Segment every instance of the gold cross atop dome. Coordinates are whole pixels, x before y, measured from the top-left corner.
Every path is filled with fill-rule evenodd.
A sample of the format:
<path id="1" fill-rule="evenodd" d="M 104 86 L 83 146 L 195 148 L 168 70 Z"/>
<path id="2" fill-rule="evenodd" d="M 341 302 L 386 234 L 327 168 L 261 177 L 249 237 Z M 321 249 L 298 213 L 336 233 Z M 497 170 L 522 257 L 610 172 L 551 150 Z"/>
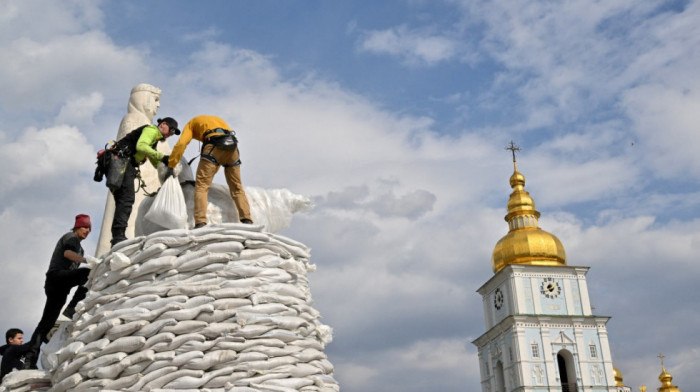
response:
<path id="1" fill-rule="evenodd" d="M 510 196 L 507 206 L 508 214 L 503 218 L 508 222 L 509 232 L 495 246 L 492 256 L 492 266 L 494 274 L 510 264 L 544 265 L 549 266 L 566 265 L 566 259 L 564 247 L 557 237 L 539 228 L 538 219 L 541 215 L 535 208 L 535 202 L 524 188 L 525 184 L 525 177 L 518 171 L 516 163 L 516 152 L 522 149 L 512 141 L 504 148 L 512 153 L 514 171 L 510 179 L 510 184 L 513 191 Z"/>

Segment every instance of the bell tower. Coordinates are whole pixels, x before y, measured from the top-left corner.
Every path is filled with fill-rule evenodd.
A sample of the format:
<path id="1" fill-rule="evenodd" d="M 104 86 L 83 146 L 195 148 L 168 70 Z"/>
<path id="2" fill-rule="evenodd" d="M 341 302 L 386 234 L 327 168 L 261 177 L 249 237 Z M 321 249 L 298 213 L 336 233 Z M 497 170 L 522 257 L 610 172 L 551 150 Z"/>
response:
<path id="1" fill-rule="evenodd" d="M 525 189 L 525 178 L 517 169 L 516 152 L 521 150 L 512 141 L 506 149 L 512 151 L 514 171 L 510 179 L 511 192 L 505 218 L 509 228 L 508 233 L 496 243 L 492 256 L 493 276 L 476 291 L 482 296 L 486 332 L 472 342 L 477 347 L 480 366 L 482 392 L 525 392 L 556 391 L 569 392 L 630 391 L 627 387 L 616 386 L 615 377 L 606 327 L 609 317 L 593 315 L 586 280 L 589 267 L 567 265 L 564 246 L 556 236 L 541 229 L 538 220 L 540 215 L 531 196 Z"/>

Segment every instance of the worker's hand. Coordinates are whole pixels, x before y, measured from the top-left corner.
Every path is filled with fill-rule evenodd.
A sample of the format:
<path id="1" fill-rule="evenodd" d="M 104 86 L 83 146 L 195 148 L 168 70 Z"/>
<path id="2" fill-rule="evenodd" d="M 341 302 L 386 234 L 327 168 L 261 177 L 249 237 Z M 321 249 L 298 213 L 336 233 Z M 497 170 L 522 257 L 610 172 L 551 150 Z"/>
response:
<path id="1" fill-rule="evenodd" d="M 162 163 L 167 166 L 168 164 L 169 159 L 169 155 L 164 155 L 162 159 L 161 160 Z"/>
<path id="2" fill-rule="evenodd" d="M 91 256 L 87 255 L 89 256 L 85 256 L 86 263 L 87 263 L 89 268 L 92 269 L 94 269 L 102 260 L 98 258 Z"/>
<path id="3" fill-rule="evenodd" d="M 175 177 L 174 173 L 174 169 L 169 167 L 168 166 L 165 173 L 165 177 L 166 179 L 172 176 L 173 177 Z"/>

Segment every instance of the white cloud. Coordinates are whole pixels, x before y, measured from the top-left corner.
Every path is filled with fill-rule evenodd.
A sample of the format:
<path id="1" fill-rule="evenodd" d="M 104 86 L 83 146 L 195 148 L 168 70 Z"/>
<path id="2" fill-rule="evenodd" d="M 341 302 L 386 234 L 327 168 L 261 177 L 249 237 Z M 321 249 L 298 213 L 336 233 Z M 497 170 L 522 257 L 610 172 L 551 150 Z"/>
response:
<path id="1" fill-rule="evenodd" d="M 0 166 L 4 168 L 4 173 L 0 178 L 1 195 L 6 195 L 28 185 L 53 178 L 73 176 L 82 173 L 88 173 L 93 169 L 90 165 L 94 159 L 94 150 L 92 146 L 88 145 L 84 136 L 75 127 L 61 126 L 54 127 L 40 130 L 32 128 L 24 130 L 18 135 L 16 140 L 0 145 Z M 7 134 L 2 139 L 8 139 Z"/>
<path id="2" fill-rule="evenodd" d="M 381 54 L 387 54 L 398 57 L 408 64 L 424 64 L 429 66 L 452 59 L 459 54 L 461 47 L 459 40 L 447 36 L 411 30 L 407 26 L 403 25 L 397 27 L 379 31 L 371 31 L 365 32 L 359 44 L 359 50 Z"/>
<path id="3" fill-rule="evenodd" d="M 93 91 L 90 95 L 76 98 L 67 102 L 61 109 L 56 120 L 57 123 L 68 124 L 86 124 L 91 125 L 93 117 L 102 107 L 104 100 L 102 94 Z"/>

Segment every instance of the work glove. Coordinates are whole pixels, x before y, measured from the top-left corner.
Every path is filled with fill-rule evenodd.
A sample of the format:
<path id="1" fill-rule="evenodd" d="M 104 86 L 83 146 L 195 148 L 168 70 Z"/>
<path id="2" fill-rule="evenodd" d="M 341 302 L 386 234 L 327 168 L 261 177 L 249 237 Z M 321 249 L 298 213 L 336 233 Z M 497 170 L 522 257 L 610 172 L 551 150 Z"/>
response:
<path id="1" fill-rule="evenodd" d="M 88 268 L 93 269 L 102 261 L 101 259 L 91 256 L 87 255 L 89 256 L 85 256 L 85 259 L 88 266 Z"/>
<path id="2" fill-rule="evenodd" d="M 162 159 L 161 160 L 162 163 L 167 166 L 168 164 L 169 159 L 169 155 L 164 155 Z"/>
<path id="3" fill-rule="evenodd" d="M 165 177 L 166 179 L 172 176 L 172 177 L 176 176 L 174 174 L 174 169 L 169 167 L 168 166 L 165 172 Z"/>

